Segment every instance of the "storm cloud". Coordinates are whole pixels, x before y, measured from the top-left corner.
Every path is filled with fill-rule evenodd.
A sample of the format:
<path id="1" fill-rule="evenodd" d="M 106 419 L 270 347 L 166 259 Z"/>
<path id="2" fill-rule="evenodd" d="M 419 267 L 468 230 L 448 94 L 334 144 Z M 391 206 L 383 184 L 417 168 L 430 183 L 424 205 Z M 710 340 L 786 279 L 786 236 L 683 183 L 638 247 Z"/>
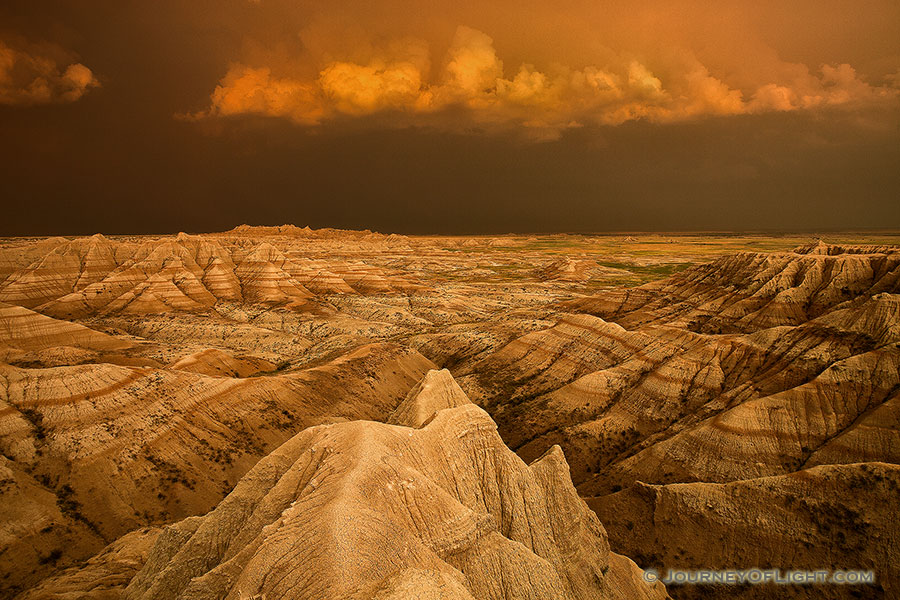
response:
<path id="1" fill-rule="evenodd" d="M 72 3 L 59 0 L 10 0 L 0 5 L 0 123 L 4 133 L 0 195 L 13 209 L 0 230 L 10 235 L 222 230 L 244 222 L 364 228 L 413 233 L 456 232 L 756 229 L 798 230 L 900 226 L 900 4 L 888 0 L 706 1 L 513 1 L 434 3 L 406 0 L 343 1 L 225 0 Z"/>

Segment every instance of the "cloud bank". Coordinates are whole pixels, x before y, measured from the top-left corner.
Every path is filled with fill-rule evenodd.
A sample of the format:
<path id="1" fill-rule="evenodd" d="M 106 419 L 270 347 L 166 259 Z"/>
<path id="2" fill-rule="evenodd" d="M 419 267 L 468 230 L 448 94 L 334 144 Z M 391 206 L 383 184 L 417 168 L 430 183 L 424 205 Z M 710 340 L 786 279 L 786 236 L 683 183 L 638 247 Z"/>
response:
<path id="1" fill-rule="evenodd" d="M 555 138 L 565 129 L 594 125 L 616 125 L 635 120 L 668 123 L 713 116 L 841 108 L 851 110 L 897 103 L 898 89 L 891 85 L 875 86 L 864 81 L 849 64 L 823 65 L 815 73 L 803 65 L 793 65 L 775 81 L 762 81 L 750 89 L 733 87 L 712 72 L 690 53 L 682 52 L 659 73 L 634 56 L 618 55 L 606 64 L 572 68 L 560 64 L 541 70 L 526 62 L 510 69 L 499 56 L 491 36 L 472 28 L 460 25 L 438 67 L 432 69 L 427 44 L 417 40 L 392 40 L 382 48 L 373 50 L 368 61 L 332 59 L 319 66 L 317 76 L 300 77 L 286 67 L 283 74 L 266 65 L 233 64 L 212 93 L 208 107 L 190 117 L 200 119 L 252 114 L 285 118 L 304 126 L 316 126 L 332 120 L 386 113 L 397 126 L 417 124 L 448 129 L 520 128 L 535 138 Z"/>
<path id="2" fill-rule="evenodd" d="M 81 63 L 61 61 L 55 54 L 60 54 L 49 48 L 42 48 L 32 45 L 26 48 L 15 48 L 0 38 L 0 104 L 16 106 L 74 102 L 83 97 L 91 88 L 101 85 L 90 69 Z"/>

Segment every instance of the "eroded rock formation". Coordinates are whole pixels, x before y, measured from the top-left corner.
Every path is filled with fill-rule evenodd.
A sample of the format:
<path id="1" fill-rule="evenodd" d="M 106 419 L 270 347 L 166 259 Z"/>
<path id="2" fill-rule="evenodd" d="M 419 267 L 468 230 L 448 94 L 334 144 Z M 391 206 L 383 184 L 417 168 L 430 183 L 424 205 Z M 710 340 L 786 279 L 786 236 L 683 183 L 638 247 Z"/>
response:
<path id="1" fill-rule="evenodd" d="M 198 236 L 58 238 L 0 242 L 0 503 L 0 594 L 30 598 L 121 598 L 126 585 L 131 598 L 353 597 L 400 598 L 652 598 L 664 593 L 643 583 L 638 565 L 608 549 L 604 529 L 579 498 L 585 499 L 609 528 L 612 548 L 636 559 L 641 567 L 754 566 L 836 568 L 859 565 L 879 572 L 877 585 L 854 591 L 884 598 L 896 592 L 897 528 L 891 518 L 900 454 L 900 250 L 876 240 L 866 245 L 816 243 L 777 253 L 723 251 L 636 238 L 626 245 L 597 237 L 408 238 L 284 226 Z M 802 589 L 791 589 L 793 597 L 840 597 L 839 590 Z M 766 597 L 766 589 L 725 588 L 725 596 Z M 676 587 L 673 596 L 698 597 L 704 590 Z"/>
<path id="2" fill-rule="evenodd" d="M 393 415 L 396 425 L 360 421 L 315 427 L 302 432 L 263 459 L 212 512 L 190 524 L 190 536 L 163 536 L 151 553 L 149 563 L 133 580 L 123 597 L 133 600 L 185 598 L 410 598 L 453 598 L 560 599 L 666 597 L 662 588 L 644 585 L 625 561 L 610 562 L 605 533 L 600 522 L 575 493 L 561 449 L 555 447 L 528 467 L 503 444 L 489 415 L 467 401 L 448 373 L 431 371 Z"/>

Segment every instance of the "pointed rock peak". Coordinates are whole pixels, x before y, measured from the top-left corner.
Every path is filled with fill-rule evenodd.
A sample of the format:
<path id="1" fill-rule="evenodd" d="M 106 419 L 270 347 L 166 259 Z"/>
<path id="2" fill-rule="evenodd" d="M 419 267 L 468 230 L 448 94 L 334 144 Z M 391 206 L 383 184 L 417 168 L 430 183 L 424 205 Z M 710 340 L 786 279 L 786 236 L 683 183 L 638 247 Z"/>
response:
<path id="1" fill-rule="evenodd" d="M 531 463 L 531 467 L 541 463 L 561 462 L 567 464 L 562 448 L 558 444 L 554 444 L 549 448 L 538 458 Z"/>
<path id="2" fill-rule="evenodd" d="M 567 480 L 570 478 L 570 471 L 569 466 L 563 451 L 559 445 L 555 444 L 548 449 L 538 458 L 531 462 L 529 466 L 533 472 L 549 477 L 560 478 Z"/>
<path id="3" fill-rule="evenodd" d="M 282 252 L 272 245 L 267 242 L 263 242 L 254 248 L 247 256 L 244 260 L 251 262 L 278 262 L 286 260 L 286 259 Z"/>
<path id="4" fill-rule="evenodd" d="M 430 421 L 437 412 L 471 403 L 469 398 L 456 382 L 447 369 L 429 371 L 421 381 L 410 391 L 405 399 L 389 417 L 388 423 L 410 427 L 421 428 Z"/>
<path id="5" fill-rule="evenodd" d="M 185 268 L 185 262 L 182 256 L 174 253 L 165 257 L 163 263 L 163 268 L 172 268 L 181 269 Z"/>
<path id="6" fill-rule="evenodd" d="M 99 246 L 109 246 L 113 243 L 107 238 L 101 234 L 98 233 L 91 236 L 79 237 L 74 239 L 64 246 L 60 246 L 59 248 L 64 248 L 78 252 L 84 252 L 88 251 L 92 248 Z"/>
<path id="7" fill-rule="evenodd" d="M 797 254 L 814 255 L 828 255 L 833 253 L 836 248 L 826 243 L 820 238 L 813 242 L 800 246 L 794 249 L 793 252 Z"/>

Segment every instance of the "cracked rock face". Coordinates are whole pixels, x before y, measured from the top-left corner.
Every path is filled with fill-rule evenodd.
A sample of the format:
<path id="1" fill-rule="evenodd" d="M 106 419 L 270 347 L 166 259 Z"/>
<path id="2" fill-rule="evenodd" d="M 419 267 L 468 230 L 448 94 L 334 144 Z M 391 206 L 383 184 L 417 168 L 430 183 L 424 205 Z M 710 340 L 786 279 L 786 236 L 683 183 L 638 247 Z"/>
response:
<path id="1" fill-rule="evenodd" d="M 302 432 L 261 461 L 216 508 L 192 526 L 193 534 L 174 545 L 164 539 L 153 549 L 147 566 L 133 580 L 123 597 L 134 600 L 185 598 L 406 598 L 412 589 L 421 598 L 555 599 L 665 597 L 664 591 L 639 582 L 628 560 L 611 559 L 603 526 L 576 494 L 561 450 L 557 446 L 529 466 L 504 446 L 488 413 L 467 402 L 446 372 L 430 371 L 393 416 L 395 425 L 361 421 L 315 427 Z"/>

